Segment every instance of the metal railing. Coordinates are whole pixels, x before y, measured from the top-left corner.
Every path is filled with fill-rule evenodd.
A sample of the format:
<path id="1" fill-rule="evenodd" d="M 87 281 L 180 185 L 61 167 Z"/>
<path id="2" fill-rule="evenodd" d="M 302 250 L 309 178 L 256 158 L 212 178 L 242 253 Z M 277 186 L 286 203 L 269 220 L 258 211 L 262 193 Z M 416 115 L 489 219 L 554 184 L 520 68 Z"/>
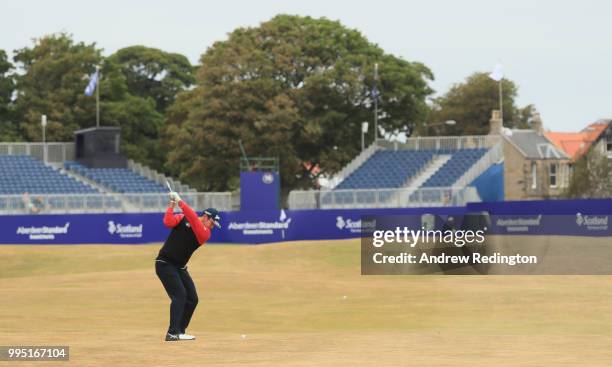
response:
<path id="1" fill-rule="evenodd" d="M 497 135 L 475 135 L 471 136 L 454 136 L 432 137 L 421 137 L 407 138 L 405 142 L 378 140 L 376 143 L 379 148 L 397 150 L 401 149 L 416 150 L 446 150 L 450 151 L 469 148 L 474 149 L 491 148 L 501 141 L 501 137 Z"/>
<path id="2" fill-rule="evenodd" d="M 462 187 L 469 184 L 486 170 L 494 164 L 500 161 L 503 157 L 503 144 L 500 139 L 499 142 L 490 149 L 457 180 L 454 184 L 454 186 Z"/>
<path id="3" fill-rule="evenodd" d="M 69 160 L 75 160 L 75 144 L 66 142 L 34 143 L 22 143 L 0 142 L 0 155 L 25 155 L 32 156 L 44 162 L 55 163 L 60 163 Z"/>
<path id="4" fill-rule="evenodd" d="M 240 172 L 251 171 L 260 171 L 279 172 L 279 157 L 241 157 L 240 162 Z"/>
<path id="5" fill-rule="evenodd" d="M 290 191 L 288 202 L 290 209 L 329 209 L 352 208 L 390 208 L 432 206 L 461 206 L 469 202 L 477 202 L 482 201 L 474 187 L 448 187 L 416 188 L 408 187 L 396 189 L 368 189 L 305 191 Z"/>
<path id="6" fill-rule="evenodd" d="M 163 212 L 167 207 L 169 201 L 167 193 L 112 194 L 31 194 L 27 196 L 21 195 L 0 195 L 0 214 L 40 214 L 93 213 L 124 213 L 147 212 Z M 225 211 L 232 210 L 232 197 L 230 192 L 210 192 L 208 193 L 190 193 L 180 194 L 183 200 L 196 210 L 200 210 L 210 207 Z"/>

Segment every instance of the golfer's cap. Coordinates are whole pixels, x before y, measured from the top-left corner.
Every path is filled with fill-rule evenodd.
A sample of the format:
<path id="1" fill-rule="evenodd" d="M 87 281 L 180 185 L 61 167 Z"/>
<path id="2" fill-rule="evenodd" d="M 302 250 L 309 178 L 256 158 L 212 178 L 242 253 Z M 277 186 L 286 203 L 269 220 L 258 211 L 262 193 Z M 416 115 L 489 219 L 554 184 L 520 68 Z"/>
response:
<path id="1" fill-rule="evenodd" d="M 217 210 L 213 208 L 209 208 L 205 210 L 204 209 L 203 213 L 213 220 L 214 223 L 216 227 L 221 228 L 220 221 L 220 216 Z"/>

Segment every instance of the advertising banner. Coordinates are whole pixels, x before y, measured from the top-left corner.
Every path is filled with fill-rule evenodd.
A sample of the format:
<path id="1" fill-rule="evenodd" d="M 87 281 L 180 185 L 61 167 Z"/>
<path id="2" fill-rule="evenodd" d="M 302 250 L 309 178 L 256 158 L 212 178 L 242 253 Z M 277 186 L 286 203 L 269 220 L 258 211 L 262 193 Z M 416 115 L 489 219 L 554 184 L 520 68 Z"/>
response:
<path id="1" fill-rule="evenodd" d="M 476 203 L 461 207 L 362 209 L 300 210 L 244 210 L 236 212 L 221 212 L 222 229 L 214 229 L 210 242 L 254 244 L 287 241 L 358 238 L 364 232 L 372 230 L 376 225 L 369 217 L 391 215 L 401 215 L 415 219 L 413 223 L 405 223 L 413 227 L 425 225 L 429 217 L 438 225 L 446 223 L 449 218 L 459 226 L 465 213 L 485 212 L 490 216 L 491 224 L 488 233 L 503 235 L 536 235 L 591 236 L 601 237 L 612 236 L 610 221 L 612 214 L 612 199 L 598 200 L 564 200 Z M 0 216 L 0 225 L 2 232 L 0 243 L 9 244 L 67 244 L 90 243 L 129 244 L 163 242 L 170 231 L 162 223 L 163 213 L 136 213 L 130 214 L 21 215 Z"/>

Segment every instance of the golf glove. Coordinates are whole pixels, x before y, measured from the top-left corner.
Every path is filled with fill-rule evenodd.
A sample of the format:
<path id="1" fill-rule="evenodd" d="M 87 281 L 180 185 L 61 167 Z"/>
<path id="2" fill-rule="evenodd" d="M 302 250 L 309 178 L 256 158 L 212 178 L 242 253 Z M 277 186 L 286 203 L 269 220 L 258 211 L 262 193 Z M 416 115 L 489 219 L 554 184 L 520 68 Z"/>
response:
<path id="1" fill-rule="evenodd" d="M 178 193 L 173 191 L 169 193 L 170 199 L 171 200 L 177 203 L 180 201 L 181 201 L 181 199 Z"/>

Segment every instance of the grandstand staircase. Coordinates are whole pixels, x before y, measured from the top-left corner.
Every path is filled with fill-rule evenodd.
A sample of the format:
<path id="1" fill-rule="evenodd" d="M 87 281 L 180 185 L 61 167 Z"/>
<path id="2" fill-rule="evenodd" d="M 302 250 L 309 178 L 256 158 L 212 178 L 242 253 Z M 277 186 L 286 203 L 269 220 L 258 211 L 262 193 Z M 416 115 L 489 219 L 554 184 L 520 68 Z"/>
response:
<path id="1" fill-rule="evenodd" d="M 60 172 L 69 176 L 82 183 L 94 188 L 102 193 L 114 193 L 114 192 L 92 180 L 86 177 L 81 175 L 74 171 L 63 168 L 62 163 L 54 163 L 56 164 L 51 164 L 54 168 Z"/>
<path id="2" fill-rule="evenodd" d="M 452 158 L 452 155 L 442 154 L 444 155 L 435 155 L 433 158 L 421 172 L 415 176 L 408 179 L 406 183 L 402 186 L 407 190 L 401 193 L 402 197 L 402 200 L 407 202 L 412 194 L 417 190 L 432 176 L 445 164 Z M 397 197 L 392 199 L 397 200 Z"/>
<path id="3" fill-rule="evenodd" d="M 468 185 L 485 171 L 489 168 L 494 164 L 502 163 L 504 159 L 503 154 L 503 143 L 499 142 L 494 146 L 490 149 L 457 180 L 452 186 L 459 187 L 464 187 Z"/>
<path id="4" fill-rule="evenodd" d="M 136 173 L 164 186 L 168 182 L 175 191 L 182 193 L 196 193 L 197 191 L 189 186 L 180 182 L 180 181 L 167 176 L 139 163 L 137 163 L 130 159 L 128 162 L 128 168 Z"/>
<path id="5" fill-rule="evenodd" d="M 95 182 L 90 180 L 85 177 L 81 176 L 63 168 L 63 165 L 60 163 L 46 163 L 44 164 L 51 167 L 59 173 L 70 177 L 83 184 L 93 188 L 102 193 L 108 192 L 108 190 L 102 186 L 101 186 Z"/>
<path id="6" fill-rule="evenodd" d="M 63 168 L 62 164 L 57 164 L 57 166 L 54 164 L 53 166 L 60 172 L 69 176 L 82 183 L 92 187 L 102 193 L 107 194 L 117 194 L 117 193 L 98 183 L 86 177 L 81 175 L 74 171 Z M 122 201 L 121 204 L 125 210 L 129 211 L 138 212 L 138 207 L 127 201 Z"/>
<path id="7" fill-rule="evenodd" d="M 404 186 L 406 188 L 412 188 L 417 189 L 422 185 L 442 167 L 447 162 L 451 159 L 452 155 L 436 155 L 428 164 L 418 175 L 413 178 L 409 179 Z"/>

